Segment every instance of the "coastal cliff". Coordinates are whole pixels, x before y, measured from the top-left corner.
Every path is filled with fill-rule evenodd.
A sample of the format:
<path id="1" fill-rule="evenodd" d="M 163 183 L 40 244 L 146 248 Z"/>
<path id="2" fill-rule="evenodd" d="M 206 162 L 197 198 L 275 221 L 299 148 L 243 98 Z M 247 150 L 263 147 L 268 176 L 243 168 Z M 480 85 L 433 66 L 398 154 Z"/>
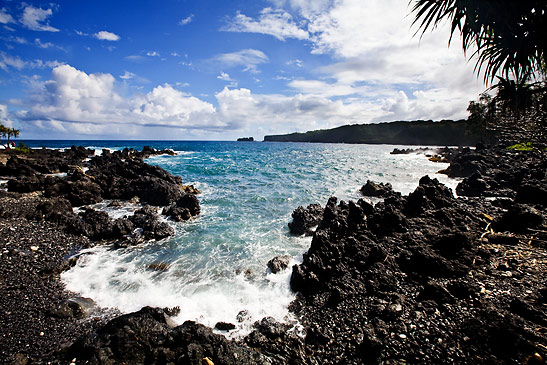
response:
<path id="1" fill-rule="evenodd" d="M 437 122 L 420 120 L 410 122 L 402 121 L 374 124 L 362 124 L 348 125 L 326 130 L 318 130 L 301 133 L 296 133 L 281 135 L 268 135 L 264 137 L 264 142 L 306 142 L 339 143 L 384 144 L 407 145 L 435 145 L 458 146 L 472 146 L 480 141 L 480 136 L 469 132 L 466 120 L 451 121 L 447 120 Z"/>

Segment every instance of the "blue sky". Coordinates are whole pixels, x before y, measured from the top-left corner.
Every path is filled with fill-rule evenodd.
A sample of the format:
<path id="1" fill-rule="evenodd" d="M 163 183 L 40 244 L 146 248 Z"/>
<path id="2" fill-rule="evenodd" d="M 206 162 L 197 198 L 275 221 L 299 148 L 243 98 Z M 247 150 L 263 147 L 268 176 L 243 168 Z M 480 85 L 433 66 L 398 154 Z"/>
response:
<path id="1" fill-rule="evenodd" d="M 0 122 L 21 130 L 20 139 L 132 139 L 231 140 L 245 135 L 261 139 L 265 135 L 334 127 L 346 124 L 422 119 L 455 119 L 467 116 L 466 107 L 484 88 L 473 73 L 473 63 L 466 61 L 457 40 L 448 48 L 448 30 L 444 28 L 415 38 L 407 0 L 244 0 L 80 1 L 26 2 L 5 0 L 0 3 Z"/>

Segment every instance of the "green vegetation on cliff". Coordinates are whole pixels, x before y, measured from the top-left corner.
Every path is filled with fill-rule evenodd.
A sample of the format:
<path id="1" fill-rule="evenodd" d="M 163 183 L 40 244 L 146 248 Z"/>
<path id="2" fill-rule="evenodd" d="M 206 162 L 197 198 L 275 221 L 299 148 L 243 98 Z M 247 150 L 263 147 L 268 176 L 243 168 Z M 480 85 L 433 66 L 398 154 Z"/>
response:
<path id="1" fill-rule="evenodd" d="M 311 131 L 304 133 L 295 133 L 283 135 L 272 135 L 263 137 L 265 142 L 309 142 L 342 143 L 383 144 L 422 145 L 450 145 L 455 146 L 474 145 L 482 140 L 479 135 L 470 132 L 465 120 L 454 121 L 444 120 L 439 122 L 418 120 L 411 122 L 400 121 L 375 124 L 359 124 L 342 126 L 332 129 Z"/>

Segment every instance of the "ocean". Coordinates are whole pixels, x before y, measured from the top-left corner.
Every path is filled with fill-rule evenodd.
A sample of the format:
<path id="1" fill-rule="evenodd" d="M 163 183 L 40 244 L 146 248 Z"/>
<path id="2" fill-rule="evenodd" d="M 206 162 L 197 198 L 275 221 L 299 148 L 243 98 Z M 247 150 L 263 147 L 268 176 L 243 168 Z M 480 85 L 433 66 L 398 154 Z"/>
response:
<path id="1" fill-rule="evenodd" d="M 82 251 L 77 265 L 61 275 L 67 289 L 79 295 L 93 299 L 99 306 L 129 312 L 137 310 L 144 306 L 169 307 L 179 306 L 181 311 L 174 319 L 178 324 L 190 319 L 212 327 L 218 322 L 228 322 L 237 326 L 229 335 L 235 337 L 247 334 L 255 321 L 267 316 L 299 326 L 289 313 L 288 306 L 295 296 L 289 285 L 291 268 L 277 274 L 269 273 L 266 263 L 275 256 L 288 254 L 293 257 L 292 265 L 301 261 L 311 242 L 311 237 L 295 237 L 290 235 L 287 225 L 295 208 L 315 203 L 324 206 L 329 197 L 335 196 L 342 200 L 358 200 L 361 196 L 358 189 L 369 179 L 378 182 L 390 182 L 395 190 L 407 194 L 414 190 L 421 176 L 429 175 L 438 179 L 454 190 L 457 181 L 435 173 L 448 165 L 430 162 L 423 154 L 391 155 L 391 150 L 405 146 L 250 142 L 96 141 L 22 141 L 30 147 L 65 148 L 75 144 L 94 149 L 98 155 L 104 147 L 113 150 L 128 148 L 142 149 L 145 145 L 158 149 L 174 149 L 176 156 L 152 156 L 147 162 L 161 167 L 175 175 L 181 176 L 184 184 L 191 184 L 200 190 L 201 216 L 188 222 L 169 222 L 175 229 L 175 235 L 167 239 L 122 249 L 102 245 Z M 131 214 L 137 207 L 108 208 L 106 202 L 96 205 L 114 217 Z"/>

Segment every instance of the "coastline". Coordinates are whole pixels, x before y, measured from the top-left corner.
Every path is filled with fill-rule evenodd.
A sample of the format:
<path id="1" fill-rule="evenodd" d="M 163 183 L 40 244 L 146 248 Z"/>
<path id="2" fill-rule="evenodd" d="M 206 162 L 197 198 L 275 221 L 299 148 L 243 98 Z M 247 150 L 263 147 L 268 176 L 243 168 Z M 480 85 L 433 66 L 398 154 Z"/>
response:
<path id="1" fill-rule="evenodd" d="M 536 353 L 545 359 L 545 330 L 531 331 L 535 327 L 545 327 L 546 284 L 544 279 L 546 250 L 545 242 L 545 203 L 541 196 L 547 191 L 540 175 L 545 169 L 545 155 L 530 158 L 524 153 L 479 149 L 454 157 L 449 173 L 456 177 L 467 175 L 461 191 L 469 195 L 491 196 L 497 192 L 508 198 L 491 201 L 481 198 L 455 199 L 440 185 L 433 180 L 424 178 L 418 189 L 407 197 L 392 193 L 374 207 L 365 202 L 345 203 L 329 200 L 303 264 L 293 269 L 293 287 L 302 293 L 290 308 L 299 315 L 307 331 L 304 339 L 288 331 L 285 325 L 266 319 L 256 324 L 256 330 L 240 341 L 229 341 L 201 325 L 186 323 L 175 328 L 168 320 L 172 310 L 150 309 L 119 317 L 104 328 L 101 323 L 82 326 L 80 320 L 74 317 L 63 323 L 74 330 L 58 330 L 66 334 L 64 350 L 71 356 L 83 356 L 92 363 L 104 360 L 129 361 L 125 356 L 140 356 L 153 362 L 193 362 L 209 356 L 217 363 L 236 363 L 233 355 L 238 354 L 239 363 L 286 363 L 292 361 L 307 363 L 335 363 L 343 359 L 351 363 L 365 360 L 372 362 L 405 359 L 410 362 L 463 360 L 472 361 L 481 353 L 483 362 L 510 359 L 521 362 Z M 23 288 L 33 288 L 30 284 L 17 288 L 14 284 L 17 272 L 30 272 L 22 284 L 36 282 L 35 271 L 44 271 L 40 259 L 42 250 L 56 263 L 76 246 L 84 247 L 91 243 L 80 236 L 62 236 L 66 246 L 56 247 L 53 238 L 59 233 L 52 222 L 22 218 L 21 195 L 10 197 L 8 192 L 2 199 L 2 206 L 13 209 L 2 213 L 4 254 L 24 261 L 3 268 L 2 291 L 18 293 L 20 302 L 26 294 Z M 2 352 L 8 361 L 30 359 L 34 362 L 66 361 L 65 353 L 52 353 L 56 330 L 40 330 L 37 325 L 43 323 L 51 313 L 41 308 L 23 309 L 4 324 L 12 329 L 24 313 L 37 313 L 44 318 L 34 322 L 29 315 L 22 345 L 16 352 L 6 353 L 14 345 L 2 344 Z M 48 237 L 17 241 L 22 246 L 14 251 L 11 243 L 17 230 L 25 232 L 25 236 L 35 237 L 38 232 L 48 232 Z M 131 353 L 111 348 L 105 352 L 113 338 L 122 339 L 136 351 Z M 516 346 L 487 348 L 485 340 L 515 341 Z M 506 224 L 520 217 L 525 226 L 532 216 L 544 220 L 530 227 Z M 43 287 L 59 284 L 58 275 L 64 264 L 45 279 Z M 138 340 L 123 330 L 125 325 L 146 335 Z M 32 269 L 18 271 L 14 267 L 25 266 L 24 260 L 36 261 Z M 67 297 L 54 292 L 51 304 L 62 303 Z M 527 288 L 519 291 L 517 283 L 511 283 L 515 278 L 526 281 Z M 407 258 L 425 260 L 423 265 L 405 264 Z M 24 352 L 27 344 L 37 344 L 32 351 Z M 514 199 L 521 206 L 520 210 L 511 209 Z M 430 346 L 432 339 L 444 339 L 441 343 Z M 496 338 L 499 331 L 508 333 L 507 337 Z M 68 342 L 80 338 L 77 345 L 70 347 Z M 5 305 L 17 310 L 16 301 Z M 22 228 L 12 231 L 9 227 L 14 224 Z M 506 258 L 513 252 L 519 253 L 516 257 Z M 88 335 L 100 328 L 99 335 Z M 48 300 L 34 299 L 43 305 Z M 182 337 L 185 341 L 168 340 Z M 83 232 L 95 232 L 88 227 Z M 514 168 L 517 162 L 522 171 Z M 529 265 L 535 257 L 536 265 Z"/>

